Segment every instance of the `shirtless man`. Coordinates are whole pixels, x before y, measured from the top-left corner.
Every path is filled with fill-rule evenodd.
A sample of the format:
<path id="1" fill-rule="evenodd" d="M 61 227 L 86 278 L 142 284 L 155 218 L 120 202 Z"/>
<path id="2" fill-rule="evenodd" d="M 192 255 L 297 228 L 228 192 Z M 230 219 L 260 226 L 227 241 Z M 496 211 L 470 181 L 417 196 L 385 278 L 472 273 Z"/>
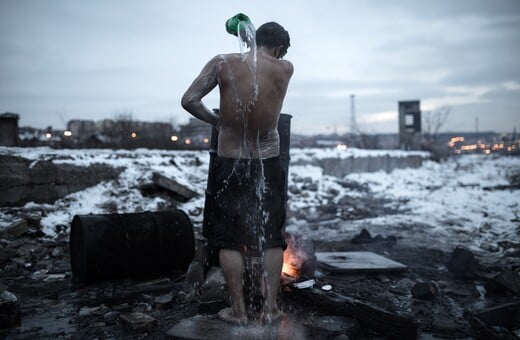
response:
<path id="1" fill-rule="evenodd" d="M 266 275 L 260 284 L 264 298 L 263 319 L 270 322 L 281 315 L 276 303 L 284 251 L 286 245 L 282 233 L 285 214 L 283 186 L 285 179 L 279 160 L 279 138 L 277 127 L 282 105 L 293 70 L 292 63 L 282 59 L 290 45 L 288 32 L 277 23 L 271 22 L 263 25 L 256 30 L 256 66 L 253 47 L 249 53 L 219 55 L 210 60 L 183 96 L 182 105 L 190 114 L 217 127 L 219 132 L 216 162 L 217 192 L 214 210 L 215 227 L 218 232 L 215 240 L 209 240 L 219 252 L 219 261 L 226 279 L 231 300 L 231 307 L 218 312 L 221 319 L 236 323 L 247 323 L 247 318 L 243 289 L 244 257 L 261 257 Z M 218 85 L 220 93 L 220 114 L 216 114 L 202 103 L 202 98 Z M 255 236 L 260 229 L 262 237 Z"/>

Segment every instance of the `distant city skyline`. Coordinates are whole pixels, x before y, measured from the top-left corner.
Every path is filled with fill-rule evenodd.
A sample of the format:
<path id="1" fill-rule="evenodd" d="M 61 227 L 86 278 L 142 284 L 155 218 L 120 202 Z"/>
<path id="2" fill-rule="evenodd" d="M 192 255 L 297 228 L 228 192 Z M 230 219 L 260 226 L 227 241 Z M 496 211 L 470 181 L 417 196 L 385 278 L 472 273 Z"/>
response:
<path id="1" fill-rule="evenodd" d="M 398 133 L 398 100 L 420 100 L 422 112 L 446 106 L 452 107 L 450 116 L 442 131 L 475 131 L 477 118 L 479 131 L 511 132 L 520 128 L 520 66 L 517 59 L 520 54 L 520 1 L 506 0 L 495 2 L 479 0 L 420 2 L 409 0 L 385 2 L 330 1 L 325 4 L 314 1 L 217 2 L 209 1 L 177 2 L 161 0 L 141 1 L 100 1 L 76 2 L 50 0 L 44 1 L 0 1 L 0 112 L 20 113 L 20 126 L 64 128 L 68 119 L 113 119 L 120 113 L 131 113 L 134 120 L 186 123 L 191 116 L 180 107 L 180 97 L 208 60 L 217 54 L 239 52 L 237 39 L 225 32 L 224 21 L 240 11 L 248 14 L 256 26 L 268 21 L 277 21 L 289 31 L 292 42 L 286 58 L 294 64 L 295 70 L 282 111 L 293 116 L 292 131 L 299 134 L 344 133 L 350 130 L 350 95 L 355 94 L 356 119 L 360 130 L 367 133 Z M 209 108 L 218 107 L 218 90 L 214 90 L 204 101 Z"/>

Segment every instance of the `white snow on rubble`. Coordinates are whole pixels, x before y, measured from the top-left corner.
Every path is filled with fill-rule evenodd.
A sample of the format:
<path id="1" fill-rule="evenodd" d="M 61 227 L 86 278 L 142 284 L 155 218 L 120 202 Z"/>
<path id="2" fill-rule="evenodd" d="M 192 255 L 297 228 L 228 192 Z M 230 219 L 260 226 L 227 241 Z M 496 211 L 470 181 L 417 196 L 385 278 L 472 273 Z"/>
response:
<path id="1" fill-rule="evenodd" d="M 494 243 L 503 240 L 519 242 L 520 190 L 487 190 L 485 188 L 508 184 L 508 176 L 520 170 L 520 158 L 473 155 L 454 158 L 441 163 L 426 160 L 420 168 L 410 169 L 396 169 L 391 172 L 353 173 L 341 178 L 324 175 L 322 167 L 311 165 L 292 165 L 289 171 L 289 186 L 298 189 L 293 194 L 289 189 L 289 203 L 290 217 L 287 222 L 287 231 L 302 234 L 311 239 L 330 240 L 347 240 L 364 228 L 375 234 L 399 236 L 427 244 L 433 242 L 446 246 L 456 243 L 463 243 L 477 249 L 483 242 Z M 81 214 L 116 212 L 121 213 L 158 210 L 166 207 L 167 203 L 162 197 L 144 197 L 139 189 L 140 185 L 151 182 L 152 172 L 159 172 L 189 187 L 198 193 L 197 197 L 178 206 L 190 215 L 196 227 L 200 228 L 209 161 L 208 151 L 134 150 L 56 150 L 48 148 L 0 148 L 0 154 L 11 154 L 24 157 L 35 162 L 41 160 L 79 165 L 101 163 L 124 168 L 118 179 L 103 182 L 79 192 L 73 193 L 51 204 L 28 203 L 22 209 L 43 212 L 41 224 L 45 233 L 50 237 L 56 236 L 56 225 L 69 226 L 74 215 Z M 387 215 L 350 220 L 339 217 L 321 222 L 311 222 L 297 214 L 300 209 L 312 214 L 318 207 L 339 202 L 341 197 L 347 196 L 354 200 L 368 194 L 376 198 L 382 198 L 398 207 L 398 212 Z M 332 149 L 292 149 L 291 162 L 329 158 L 380 156 L 401 157 L 411 153 L 395 150 L 368 150 L 350 149 L 343 151 Z M 0 209 L 0 229 L 12 222 L 6 209 Z M 419 152 L 415 154 L 425 158 L 427 154 Z M 345 182 L 356 184 L 344 186 Z M 356 185 L 367 190 L 356 189 Z"/>

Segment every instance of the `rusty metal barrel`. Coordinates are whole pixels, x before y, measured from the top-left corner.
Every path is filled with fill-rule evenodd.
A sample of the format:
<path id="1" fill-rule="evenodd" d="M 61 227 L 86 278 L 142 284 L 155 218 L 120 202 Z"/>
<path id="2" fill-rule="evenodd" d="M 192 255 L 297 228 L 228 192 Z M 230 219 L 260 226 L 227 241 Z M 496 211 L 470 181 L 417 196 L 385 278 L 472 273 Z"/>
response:
<path id="1" fill-rule="evenodd" d="M 149 277 L 167 275 L 177 270 L 185 271 L 194 257 L 195 243 L 192 223 L 186 213 L 180 210 L 165 210 L 167 211 L 119 214 L 75 215 L 72 221 L 70 236 L 70 256 L 73 281 L 80 284 L 91 283 L 97 281 L 130 277 Z"/>

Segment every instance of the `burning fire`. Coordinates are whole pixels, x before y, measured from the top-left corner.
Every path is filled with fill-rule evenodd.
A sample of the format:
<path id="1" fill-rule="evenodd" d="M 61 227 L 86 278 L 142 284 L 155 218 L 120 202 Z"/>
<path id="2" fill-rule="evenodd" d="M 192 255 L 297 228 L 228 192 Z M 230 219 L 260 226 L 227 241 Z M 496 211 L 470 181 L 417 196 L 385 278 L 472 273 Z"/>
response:
<path id="1" fill-rule="evenodd" d="M 293 251 L 295 250 L 288 247 L 283 254 L 283 259 L 282 274 L 291 278 L 297 279 L 300 273 L 301 265 L 304 261 Z"/>
<path id="2" fill-rule="evenodd" d="M 304 248 L 301 244 L 301 240 L 294 236 L 289 234 L 286 234 L 287 249 L 284 251 L 283 256 L 282 277 L 289 281 L 293 281 L 299 279 L 302 274 L 302 268 L 304 264 L 312 255 L 307 254 Z"/>

